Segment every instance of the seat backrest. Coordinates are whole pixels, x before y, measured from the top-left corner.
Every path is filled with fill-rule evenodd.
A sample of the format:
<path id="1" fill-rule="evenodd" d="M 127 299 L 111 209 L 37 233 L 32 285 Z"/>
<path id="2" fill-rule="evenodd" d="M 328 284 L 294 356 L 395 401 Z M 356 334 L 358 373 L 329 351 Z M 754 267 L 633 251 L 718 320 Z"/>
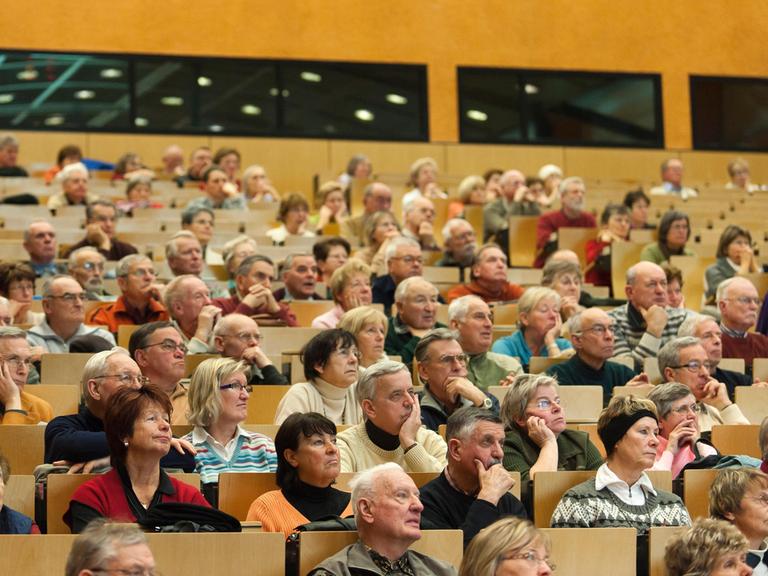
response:
<path id="1" fill-rule="evenodd" d="M 532 356 L 530 359 L 529 368 L 530 366 L 529 373 L 536 374 L 546 372 L 550 367 L 568 360 L 568 357 L 554 357 L 556 358 Z"/>
<path id="2" fill-rule="evenodd" d="M 517 303 L 512 303 L 508 304 L 504 304 L 493 306 L 493 322 L 494 326 L 514 326 L 518 321 L 519 315 Z"/>
<path id="3" fill-rule="evenodd" d="M 613 388 L 612 392 L 613 396 L 626 396 L 631 395 L 643 398 L 647 397 L 654 386 L 652 385 L 644 385 L 642 386 L 618 386 Z"/>
<path id="4" fill-rule="evenodd" d="M 45 426 L 33 425 L 2 425 L 0 429 L 0 445 L 4 455 L 8 459 L 13 474 L 32 474 L 36 466 L 42 464 L 44 460 L 44 440 Z"/>
<path id="5" fill-rule="evenodd" d="M 531 267 L 534 261 L 536 254 L 536 235 L 539 216 L 512 216 L 509 220 L 508 236 L 509 244 L 507 251 L 509 255 L 509 265 L 513 267 Z"/>
<path id="6" fill-rule="evenodd" d="M 558 229 L 558 250 L 569 249 L 575 252 L 579 258 L 582 271 L 586 268 L 586 245 L 588 241 L 597 238 L 597 228 L 584 228 L 562 227 Z"/>
<path id="7" fill-rule="evenodd" d="M 666 570 L 664 562 L 665 547 L 668 541 L 675 535 L 689 529 L 684 526 L 661 526 L 657 527 L 651 527 L 649 533 L 649 576 L 666 576 Z"/>
<path id="8" fill-rule="evenodd" d="M 605 448 L 597 432 L 597 423 L 584 423 L 582 424 L 577 424 L 576 429 L 588 433 L 590 441 L 594 444 L 599 451 L 603 460 L 606 458 L 606 453 Z"/>
<path id="9" fill-rule="evenodd" d="M 558 566 L 558 573 L 620 576 L 634 576 L 636 572 L 637 532 L 635 528 L 544 528 L 543 532 L 551 539 L 550 560 Z"/>
<path id="10" fill-rule="evenodd" d="M 91 353 L 68 353 L 64 354 L 48 353 L 41 356 L 41 384 L 67 384 L 80 385 L 83 369 L 87 361 L 92 355 Z"/>
<path id="11" fill-rule="evenodd" d="M 199 364 L 208 359 L 216 359 L 222 357 L 218 354 L 188 354 L 185 358 L 185 377 L 190 378 Z"/>
<path id="12" fill-rule="evenodd" d="M 241 521 L 245 521 L 251 504 L 255 499 L 267 492 L 278 489 L 275 473 L 248 473 L 224 472 L 219 475 L 219 509 L 233 516 Z"/>
<path id="13" fill-rule="evenodd" d="M 712 429 L 712 442 L 721 454 L 732 455 L 746 455 L 758 458 L 762 457 L 759 447 L 759 430 L 760 426 L 756 424 L 748 425 L 715 425 Z"/>
<path id="14" fill-rule="evenodd" d="M 768 358 L 753 358 L 753 375 L 761 381 L 768 381 Z"/>
<path id="15" fill-rule="evenodd" d="M 617 297 L 621 297 L 625 294 L 626 278 L 626 270 L 638 262 L 645 243 L 625 242 L 616 242 L 611 244 L 611 275 L 613 294 Z"/>
<path id="16" fill-rule="evenodd" d="M 557 505 L 566 491 L 575 486 L 595 476 L 596 471 L 591 470 L 583 471 L 566 471 L 540 472 L 536 473 L 533 485 L 533 519 L 536 526 L 540 528 L 549 527 L 552 515 Z"/>
<path id="17" fill-rule="evenodd" d="M 25 474 L 21 475 L 12 474 L 9 478 L 5 486 L 4 500 L 3 505 L 6 506 L 31 518 L 35 518 L 35 489 L 34 476 Z"/>
<path id="18" fill-rule="evenodd" d="M 117 339 L 117 344 L 125 349 L 129 349 L 129 343 L 131 335 L 137 330 L 141 327 L 141 325 L 126 324 L 118 326 Z"/>
<path id="19" fill-rule="evenodd" d="M 760 424 L 768 413 L 768 388 L 764 388 L 751 386 L 737 386 L 735 389 L 735 401 L 746 418 L 753 424 Z"/>
<path id="20" fill-rule="evenodd" d="M 73 494 L 80 486 L 89 480 L 99 475 L 93 474 L 53 474 L 48 476 L 46 499 L 46 514 L 48 534 L 67 534 L 71 532 L 64 522 L 63 517 L 69 506 Z M 199 489 L 200 485 L 200 478 L 198 474 L 182 473 L 173 473 L 169 475 L 182 482 L 192 485 Z"/>
<path id="21" fill-rule="evenodd" d="M 713 469 L 691 469 L 684 471 L 683 498 L 686 507 L 692 519 L 709 517 L 709 488 L 720 470 Z"/>
<path id="22" fill-rule="evenodd" d="M 25 391 L 46 401 L 50 404 L 53 410 L 53 415 L 58 416 L 77 413 L 82 389 L 78 386 L 55 384 L 39 384 L 25 387 Z"/>
<path id="23" fill-rule="evenodd" d="M 254 386 L 248 400 L 248 413 L 245 424 L 273 424 L 277 408 L 279 403 L 290 387 L 286 385 L 261 385 L 259 386 Z"/>
<path id="24" fill-rule="evenodd" d="M 357 532 L 349 531 L 339 531 L 329 532 L 317 531 L 301 533 L 300 542 L 299 565 L 299 576 L 306 576 L 314 567 L 346 546 L 355 543 L 358 538 Z M 463 534 L 461 530 L 422 530 L 420 539 L 412 545 L 411 549 L 434 558 L 448 562 L 458 569 L 463 556 Z"/>
<path id="25" fill-rule="evenodd" d="M 325 313 L 334 308 L 336 304 L 333 300 L 311 301 L 302 301 L 294 300 L 289 303 L 290 310 L 295 314 L 297 321 L 299 327 L 311 327 L 312 322 L 316 317 Z"/>
<path id="26" fill-rule="evenodd" d="M 719 368 L 736 372 L 743 374 L 745 373 L 745 362 L 743 358 L 722 358 L 718 364 Z"/>
<path id="27" fill-rule="evenodd" d="M 662 378 L 659 367 L 658 363 L 658 359 L 655 357 L 646 357 L 643 364 L 644 368 L 643 369 L 652 384 L 658 384 L 662 382 Z"/>
<path id="28" fill-rule="evenodd" d="M 593 385 L 591 386 L 559 386 L 559 393 L 561 400 L 561 404 L 565 410 L 566 418 L 569 423 L 590 422 L 596 422 L 603 407 L 603 389 L 601 386 Z"/>
<path id="29" fill-rule="evenodd" d="M 298 352 L 309 340 L 320 332 L 321 329 L 305 327 L 274 327 L 262 326 L 260 329 L 262 336 L 261 346 L 266 354 L 282 354 L 286 352 Z"/>
<path id="30" fill-rule="evenodd" d="M 409 472 L 408 474 L 419 488 L 423 486 L 440 475 L 440 472 Z M 347 491 L 351 491 L 349 484 L 352 479 L 356 474 L 352 472 L 343 472 L 337 477 L 335 487 L 340 490 Z"/>
<path id="31" fill-rule="evenodd" d="M 0 558 L 2 558 L 2 572 L 9 575 L 22 574 L 26 576 L 50 576 L 54 574 L 64 574 L 66 562 L 75 536 L 69 534 L 61 535 L 0 535 Z"/>

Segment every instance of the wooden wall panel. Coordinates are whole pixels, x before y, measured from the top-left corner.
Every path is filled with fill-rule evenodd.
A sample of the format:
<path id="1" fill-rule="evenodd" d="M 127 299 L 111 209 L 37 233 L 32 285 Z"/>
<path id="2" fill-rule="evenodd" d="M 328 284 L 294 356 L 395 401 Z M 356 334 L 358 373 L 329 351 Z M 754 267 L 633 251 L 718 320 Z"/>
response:
<path id="1" fill-rule="evenodd" d="M 562 167 L 564 163 L 563 147 L 460 144 L 446 144 L 446 170 L 453 174 L 482 174 L 490 168 L 498 168 L 504 170 L 516 168 L 528 175 L 535 175 L 543 164 L 553 163 Z"/>

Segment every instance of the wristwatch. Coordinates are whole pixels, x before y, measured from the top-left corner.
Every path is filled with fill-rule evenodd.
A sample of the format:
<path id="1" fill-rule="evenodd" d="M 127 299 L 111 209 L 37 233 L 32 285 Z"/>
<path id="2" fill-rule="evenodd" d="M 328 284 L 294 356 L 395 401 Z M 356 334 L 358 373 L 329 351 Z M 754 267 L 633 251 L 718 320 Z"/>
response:
<path id="1" fill-rule="evenodd" d="M 482 404 L 482 408 L 487 409 L 491 409 L 493 405 L 493 403 L 491 399 L 487 396 L 484 399 Z"/>

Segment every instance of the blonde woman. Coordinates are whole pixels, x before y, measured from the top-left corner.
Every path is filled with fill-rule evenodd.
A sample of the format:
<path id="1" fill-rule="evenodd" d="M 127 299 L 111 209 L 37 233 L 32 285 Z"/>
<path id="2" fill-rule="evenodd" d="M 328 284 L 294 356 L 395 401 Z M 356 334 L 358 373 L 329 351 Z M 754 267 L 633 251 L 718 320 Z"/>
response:
<path id="1" fill-rule="evenodd" d="M 447 198 L 447 194 L 439 188 L 437 182 L 438 166 L 436 161 L 433 158 L 425 157 L 416 160 L 410 167 L 410 176 L 407 185 L 412 186 L 412 190 L 404 195 L 402 201 L 402 206 L 407 206 L 410 202 L 419 197 L 434 198 Z"/>
<path id="2" fill-rule="evenodd" d="M 446 221 L 458 217 L 463 214 L 464 210 L 467 205 L 476 205 L 483 206 L 486 202 L 486 186 L 485 181 L 482 176 L 472 175 L 464 178 L 460 183 L 458 187 L 458 199 L 451 202 L 448 207 L 448 211 Z"/>
<path id="3" fill-rule="evenodd" d="M 745 537 L 733 526 L 721 520 L 707 518 L 696 521 L 690 529 L 674 536 L 668 541 L 665 550 L 664 564 L 667 576 L 750 576 L 753 572 L 745 560 L 748 545 Z"/>
<path id="4" fill-rule="evenodd" d="M 341 225 L 349 218 L 349 214 L 345 198 L 343 186 L 339 182 L 331 181 L 323 184 L 319 190 L 319 196 L 322 203 L 317 217 L 314 227 L 318 234 L 329 224 L 334 223 Z"/>
<path id="5" fill-rule="evenodd" d="M 315 318 L 312 323 L 313 328 L 335 328 L 346 311 L 362 306 L 369 306 L 372 302 L 371 281 L 370 283 L 371 271 L 366 264 L 356 259 L 352 259 L 334 271 L 330 279 L 329 287 L 336 306 L 327 312 Z"/>
<path id="6" fill-rule="evenodd" d="M 386 275 L 388 272 L 385 261 L 385 253 L 391 239 L 401 237 L 401 228 L 393 215 L 387 211 L 377 211 L 366 221 L 363 232 L 366 243 L 366 247 L 355 253 L 355 257 L 369 265 L 376 276 Z"/>
<path id="7" fill-rule="evenodd" d="M 344 313 L 337 327 L 350 333 L 354 336 L 360 356 L 359 361 L 359 367 L 361 371 L 381 360 L 386 360 L 387 356 L 384 352 L 384 344 L 388 325 L 386 316 L 381 311 L 369 306 L 360 306 Z"/>

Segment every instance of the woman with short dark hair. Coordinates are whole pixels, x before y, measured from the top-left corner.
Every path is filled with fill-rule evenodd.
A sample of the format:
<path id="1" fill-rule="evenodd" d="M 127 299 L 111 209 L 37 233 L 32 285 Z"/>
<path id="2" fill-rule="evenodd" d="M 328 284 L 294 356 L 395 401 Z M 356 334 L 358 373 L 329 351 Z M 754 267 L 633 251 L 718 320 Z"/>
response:
<path id="1" fill-rule="evenodd" d="M 271 238 L 274 244 L 278 245 L 283 244 L 289 236 L 308 237 L 315 237 L 315 233 L 308 229 L 309 204 L 303 195 L 296 193 L 292 193 L 281 200 L 278 210 L 277 220 L 282 223 L 278 228 L 274 228 L 267 231 L 266 235 Z"/>
<path id="2" fill-rule="evenodd" d="M 585 281 L 596 286 L 612 287 L 611 254 L 612 244 L 620 242 L 625 242 L 629 239 L 630 223 L 629 211 L 623 204 L 608 204 L 604 209 L 601 216 L 601 227 L 596 238 L 587 241 L 586 248 L 586 262 Z"/>
<path id="3" fill-rule="evenodd" d="M 178 502 L 209 506 L 200 491 L 193 487 L 168 476 L 160 467 L 160 460 L 168 453 L 172 437 L 170 424 L 173 407 L 167 394 L 154 385 L 146 384 L 138 388 L 124 384 L 111 396 L 104 419 L 105 432 L 110 450 L 112 470 L 81 485 L 74 493 L 64 520 L 73 533 L 80 533 L 92 519 L 104 517 L 125 522 L 141 522 L 153 507 L 163 502 Z M 125 376 L 113 374 L 99 377 L 103 383 Z M 139 382 L 140 374 L 133 376 L 134 382 Z"/>
<path id="4" fill-rule="evenodd" d="M 312 338 L 305 346 L 301 353 L 304 372 L 307 382 L 293 384 L 281 401 L 276 411 L 275 424 L 281 424 L 294 412 L 319 412 L 337 424 L 355 425 L 362 420 L 362 412 L 355 395 L 358 372 L 359 354 L 354 336 L 350 333 L 339 329 L 329 329 L 321 332 Z"/>
<path id="5" fill-rule="evenodd" d="M 651 201 L 650 199 L 641 188 L 627 192 L 624 198 L 623 203 L 629 211 L 631 229 L 655 229 L 656 227 L 648 222 L 648 212 Z"/>
<path id="6" fill-rule="evenodd" d="M 742 276 L 760 272 L 760 266 L 753 250 L 753 241 L 750 231 L 737 225 L 728 225 L 720 236 L 716 253 L 716 262 L 705 270 L 705 297 L 708 303 L 714 303 L 717 287 L 723 281 L 738 275 Z"/>
<path id="7" fill-rule="evenodd" d="M 663 215 L 659 225 L 658 241 L 647 245 L 643 249 L 640 256 L 640 261 L 649 261 L 661 265 L 669 260 L 672 255 L 679 255 L 692 256 L 696 254 L 686 246 L 691 234 L 689 217 L 685 213 L 675 210 L 670 210 Z"/>
<path id="8" fill-rule="evenodd" d="M 351 515 L 350 495 L 332 487 L 340 471 L 340 457 L 336 443 L 337 425 L 321 414 L 312 412 L 291 414 L 281 425 L 275 437 L 277 456 L 277 483 L 280 489 L 263 494 L 252 503 L 246 521 L 261 521 L 263 531 L 270 532 L 282 531 L 287 537 L 294 532 L 296 527 L 329 515 L 346 516 Z"/>

